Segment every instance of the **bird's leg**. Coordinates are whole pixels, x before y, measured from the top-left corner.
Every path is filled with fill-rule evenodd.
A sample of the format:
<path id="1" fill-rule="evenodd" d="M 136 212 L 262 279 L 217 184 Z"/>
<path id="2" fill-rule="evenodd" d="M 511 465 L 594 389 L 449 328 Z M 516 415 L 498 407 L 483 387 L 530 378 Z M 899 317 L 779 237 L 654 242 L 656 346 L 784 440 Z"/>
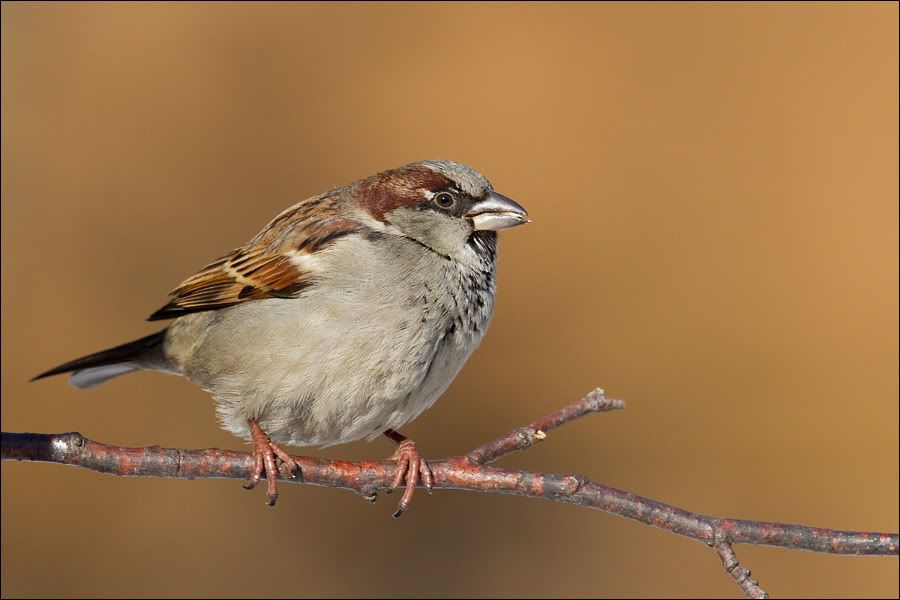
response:
<path id="1" fill-rule="evenodd" d="M 433 475 L 427 462 L 421 457 L 415 442 L 396 431 L 388 429 L 383 434 L 399 445 L 389 460 L 396 460 L 398 464 L 396 474 L 392 483 L 390 491 L 399 487 L 405 478 L 406 482 L 405 491 L 393 516 L 398 519 L 408 508 L 420 477 L 429 494 L 431 494 L 433 483 Z"/>
<path id="2" fill-rule="evenodd" d="M 248 419 L 251 436 L 252 452 L 254 459 L 254 465 L 250 480 L 244 487 L 252 490 L 259 482 L 264 470 L 267 480 L 266 502 L 268 506 L 274 506 L 278 496 L 278 492 L 276 483 L 279 472 L 276 463 L 276 456 L 280 461 L 280 466 L 293 478 L 299 469 L 297 462 L 285 451 L 271 440 L 254 419 Z"/>

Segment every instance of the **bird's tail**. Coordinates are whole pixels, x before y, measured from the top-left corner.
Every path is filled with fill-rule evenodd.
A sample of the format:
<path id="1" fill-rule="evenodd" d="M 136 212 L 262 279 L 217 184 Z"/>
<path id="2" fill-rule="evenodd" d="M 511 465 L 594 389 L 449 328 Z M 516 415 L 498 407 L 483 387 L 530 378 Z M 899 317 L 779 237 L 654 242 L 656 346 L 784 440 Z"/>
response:
<path id="1" fill-rule="evenodd" d="M 162 353 L 162 344 L 165 338 L 166 329 L 131 342 L 72 360 L 49 370 L 34 377 L 32 381 L 59 374 L 73 372 L 70 382 L 73 386 L 80 388 L 93 387 L 117 376 L 142 369 L 145 360 Z"/>

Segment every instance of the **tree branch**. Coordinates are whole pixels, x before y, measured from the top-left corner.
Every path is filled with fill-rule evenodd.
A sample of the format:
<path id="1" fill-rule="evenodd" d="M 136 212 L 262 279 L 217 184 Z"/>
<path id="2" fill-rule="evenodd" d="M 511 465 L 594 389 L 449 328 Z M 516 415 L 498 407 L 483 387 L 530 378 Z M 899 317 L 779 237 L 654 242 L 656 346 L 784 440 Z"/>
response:
<path id="1" fill-rule="evenodd" d="M 713 545 L 719 556 L 727 573 L 733 578 L 742 590 L 747 598 L 756 599 L 763 599 L 769 597 L 767 593 L 760 587 L 756 581 L 750 578 L 751 572 L 740 564 L 733 549 L 732 544 L 727 541 L 721 540 Z"/>
<path id="2" fill-rule="evenodd" d="M 486 465 L 511 452 L 525 449 L 546 438 L 546 432 L 592 412 L 600 412 L 623 408 L 622 400 L 608 399 L 599 388 L 579 401 L 525 427 L 517 429 L 462 456 L 429 462 L 434 476 L 434 488 L 466 490 L 541 498 L 583 506 L 634 520 L 705 544 L 716 550 L 726 571 L 750 599 L 767 596 L 738 561 L 733 549 L 734 544 L 765 545 L 843 555 L 898 555 L 898 534 L 832 530 L 790 524 L 714 517 L 691 512 L 591 481 L 580 475 L 545 473 L 491 467 Z M 93 441 L 77 433 L 51 434 L 9 433 L 3 432 L 1 460 L 21 460 L 59 463 L 122 476 L 248 479 L 254 462 L 250 454 L 217 449 L 187 450 L 158 447 L 131 448 L 108 445 Z M 296 457 L 302 473 L 296 478 L 281 476 L 283 481 L 351 490 L 371 500 L 378 491 L 389 490 L 396 471 L 397 463 L 389 461 L 369 461 L 353 462 L 306 457 Z"/>

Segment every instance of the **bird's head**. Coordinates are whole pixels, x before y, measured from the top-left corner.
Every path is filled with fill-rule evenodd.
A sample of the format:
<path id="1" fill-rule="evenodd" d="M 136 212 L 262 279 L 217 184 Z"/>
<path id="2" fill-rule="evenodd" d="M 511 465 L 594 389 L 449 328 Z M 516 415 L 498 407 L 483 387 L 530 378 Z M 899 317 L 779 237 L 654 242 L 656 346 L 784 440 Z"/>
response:
<path id="1" fill-rule="evenodd" d="M 514 201 L 494 191 L 492 185 L 482 174 L 463 164 L 441 160 L 427 160 L 410 164 L 374 175 L 358 182 L 353 191 L 360 204 L 374 220 L 384 225 L 384 231 L 410 238 L 440 254 L 450 257 L 457 256 L 473 238 L 493 238 L 496 231 L 528 223 L 526 210 Z"/>

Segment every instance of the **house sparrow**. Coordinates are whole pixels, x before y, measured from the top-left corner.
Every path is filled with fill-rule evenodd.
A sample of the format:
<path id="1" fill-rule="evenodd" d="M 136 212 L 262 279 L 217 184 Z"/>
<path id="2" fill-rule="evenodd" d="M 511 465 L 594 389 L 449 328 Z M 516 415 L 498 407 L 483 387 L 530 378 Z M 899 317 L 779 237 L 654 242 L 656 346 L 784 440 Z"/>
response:
<path id="1" fill-rule="evenodd" d="M 296 474 L 297 464 L 279 445 L 333 445 L 384 434 L 399 445 L 391 458 L 399 463 L 392 489 L 407 483 L 395 517 L 407 509 L 419 478 L 430 491 L 433 476 L 414 443 L 396 431 L 432 405 L 448 386 L 483 337 L 492 316 L 495 290 L 496 231 L 528 223 L 523 207 L 495 192 L 486 177 L 463 164 L 430 159 L 380 173 L 297 203 L 277 216 L 253 239 L 202 269 L 171 292 L 171 300 L 147 320 L 175 319 L 164 330 L 135 341 L 74 360 L 38 375 L 35 379 L 72 371 L 71 384 L 84 389 L 126 373 L 147 370 L 183 375 L 212 393 L 223 428 L 252 442 L 255 467 L 248 488 L 267 475 L 267 505 L 275 505 L 279 462 L 286 473 Z"/>

